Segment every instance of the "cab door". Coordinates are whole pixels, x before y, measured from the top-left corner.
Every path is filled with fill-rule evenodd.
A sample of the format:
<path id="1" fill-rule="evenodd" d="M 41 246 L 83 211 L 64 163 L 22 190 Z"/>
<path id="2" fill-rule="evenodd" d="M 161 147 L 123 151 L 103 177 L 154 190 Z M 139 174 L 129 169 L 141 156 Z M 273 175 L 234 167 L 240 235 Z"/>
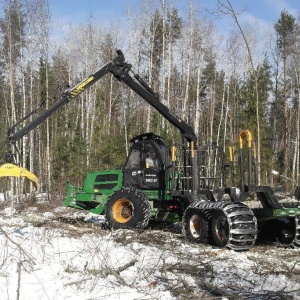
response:
<path id="1" fill-rule="evenodd" d="M 123 170 L 123 184 L 133 186 L 140 189 L 149 189 L 164 190 L 166 186 L 165 181 L 165 166 L 160 149 L 154 142 L 147 140 L 148 141 L 143 140 L 138 142 L 134 144 L 128 157 L 127 161 Z M 155 153 L 156 159 L 155 163 L 151 164 L 149 161 L 151 155 L 153 155 L 153 151 Z"/>
<path id="2" fill-rule="evenodd" d="M 140 188 L 142 184 L 143 180 L 142 159 L 141 149 L 141 145 L 140 144 L 136 144 L 131 150 L 130 154 L 128 158 L 124 169 L 123 170 L 123 175 L 124 185 L 128 185 L 133 186 L 137 188 Z"/>
<path id="3" fill-rule="evenodd" d="M 143 148 L 142 163 L 144 167 L 143 170 L 143 180 L 141 188 L 146 189 L 154 189 L 161 190 L 165 189 L 165 166 L 161 154 L 160 150 L 155 143 L 146 143 Z"/>

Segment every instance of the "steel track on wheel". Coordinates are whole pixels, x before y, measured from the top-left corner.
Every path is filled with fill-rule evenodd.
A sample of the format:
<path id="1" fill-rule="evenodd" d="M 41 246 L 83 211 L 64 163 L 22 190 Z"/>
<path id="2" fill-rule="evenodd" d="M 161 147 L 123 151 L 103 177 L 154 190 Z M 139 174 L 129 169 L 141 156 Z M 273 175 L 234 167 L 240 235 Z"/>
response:
<path id="1" fill-rule="evenodd" d="M 229 236 L 228 241 L 225 246 L 229 249 L 236 250 L 236 251 L 249 250 L 254 244 L 256 240 L 257 236 L 257 221 L 251 209 L 242 203 L 222 202 L 214 202 L 200 201 L 190 205 L 187 209 L 193 209 L 199 211 L 199 215 L 205 217 L 211 227 L 211 219 L 215 211 L 219 210 L 223 212 L 227 220 L 229 227 Z M 211 236 L 211 229 L 209 233 Z"/>

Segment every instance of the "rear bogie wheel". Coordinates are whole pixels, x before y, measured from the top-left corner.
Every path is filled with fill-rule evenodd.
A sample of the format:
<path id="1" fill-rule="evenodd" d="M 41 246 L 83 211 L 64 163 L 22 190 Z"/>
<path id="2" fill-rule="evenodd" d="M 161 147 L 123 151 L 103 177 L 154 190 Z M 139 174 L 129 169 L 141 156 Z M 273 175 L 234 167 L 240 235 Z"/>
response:
<path id="1" fill-rule="evenodd" d="M 229 240 L 230 232 L 230 228 L 227 217 L 226 216 L 223 211 L 219 210 L 218 210 L 213 214 L 212 223 L 212 234 L 213 240 L 215 245 L 219 247 L 225 247 L 227 244 Z"/>
<path id="2" fill-rule="evenodd" d="M 294 240 L 296 237 L 297 230 L 295 222 L 295 218 L 278 218 L 280 219 L 275 219 L 264 222 L 259 223 L 259 240 L 263 242 L 263 243 L 266 242 L 277 243 L 285 245 L 292 245 Z"/>
<path id="3" fill-rule="evenodd" d="M 283 244 L 290 244 L 292 243 L 294 239 L 296 234 L 296 230 L 295 219 L 293 218 L 284 218 L 276 220 L 276 225 L 277 235 L 276 237 L 279 242 Z"/>
<path id="4" fill-rule="evenodd" d="M 184 214 L 183 219 L 183 233 L 190 241 L 195 242 L 202 242 L 206 243 L 208 238 L 208 221 L 204 218 L 203 214 L 199 210 L 192 208 L 187 208 L 187 209 Z"/>
<path id="5" fill-rule="evenodd" d="M 109 199 L 106 204 L 105 211 L 106 219 L 108 226 L 115 229 L 128 228 L 137 228 L 141 229 L 145 228 L 148 224 L 150 216 L 150 204 L 148 200 L 144 194 L 136 189 L 132 187 L 125 187 L 120 190 L 115 192 Z"/>

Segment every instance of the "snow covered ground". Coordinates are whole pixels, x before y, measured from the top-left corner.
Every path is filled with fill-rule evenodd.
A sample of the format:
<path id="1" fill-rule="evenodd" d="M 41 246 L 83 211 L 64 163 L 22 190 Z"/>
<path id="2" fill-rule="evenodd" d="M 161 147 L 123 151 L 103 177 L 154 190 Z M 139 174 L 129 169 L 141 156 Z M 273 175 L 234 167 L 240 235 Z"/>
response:
<path id="1" fill-rule="evenodd" d="M 97 216 L 67 208 L 59 207 L 43 213 L 38 207 L 31 207 L 18 214 L 12 216 L 10 208 L 0 209 L 0 299 L 46 299 L 73 299 L 122 299 L 126 300 L 141 299 L 293 299 L 300 299 L 300 249 L 286 249 L 273 246 L 259 245 L 246 252 L 236 252 L 201 244 L 192 244 L 185 240 L 180 232 L 180 224 L 164 229 L 150 228 L 141 232 L 133 230 L 122 230 L 110 231 L 102 227 L 102 219 Z"/>

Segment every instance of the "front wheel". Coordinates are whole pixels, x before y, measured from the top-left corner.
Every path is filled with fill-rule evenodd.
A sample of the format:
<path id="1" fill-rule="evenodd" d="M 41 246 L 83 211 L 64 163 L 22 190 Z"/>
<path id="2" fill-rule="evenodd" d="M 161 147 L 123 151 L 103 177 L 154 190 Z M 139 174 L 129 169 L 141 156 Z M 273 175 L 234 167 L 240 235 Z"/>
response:
<path id="1" fill-rule="evenodd" d="M 105 210 L 106 220 L 109 226 L 110 227 L 115 229 L 128 228 L 137 228 L 141 229 L 145 228 L 148 224 L 150 216 L 150 204 L 148 200 L 144 194 L 140 192 L 136 189 L 132 187 L 125 187 L 118 191 L 117 191 L 111 196 L 107 202 Z"/>

